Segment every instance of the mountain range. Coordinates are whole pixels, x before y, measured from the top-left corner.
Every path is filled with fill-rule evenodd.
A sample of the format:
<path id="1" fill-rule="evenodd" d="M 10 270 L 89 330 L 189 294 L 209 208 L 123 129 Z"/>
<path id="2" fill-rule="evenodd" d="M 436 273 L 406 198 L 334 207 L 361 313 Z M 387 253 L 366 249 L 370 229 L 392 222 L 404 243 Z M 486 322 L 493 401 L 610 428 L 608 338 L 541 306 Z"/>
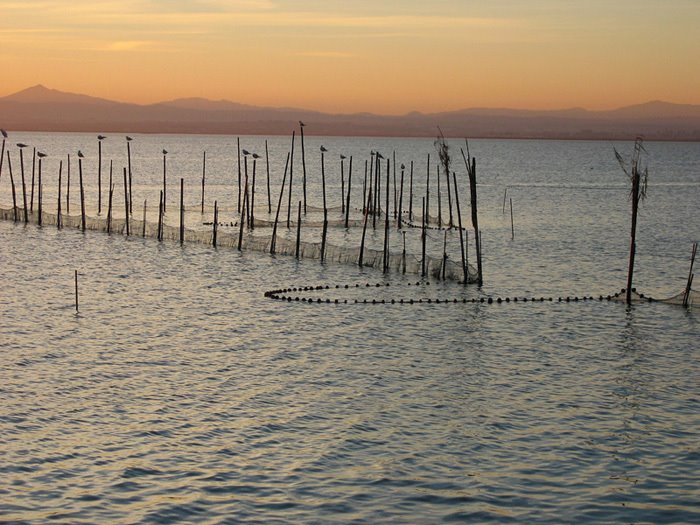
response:
<path id="1" fill-rule="evenodd" d="M 0 127 L 8 130 L 155 133 L 248 134 L 281 135 L 296 129 L 300 120 L 306 123 L 305 133 L 315 135 L 434 137 L 439 126 L 446 137 L 496 138 L 607 139 L 629 139 L 641 134 L 649 140 L 673 140 L 700 141 L 700 106 L 656 101 L 604 111 L 592 111 L 580 108 L 557 110 L 524 110 L 500 108 L 475 108 L 436 113 L 413 112 L 398 116 L 391 116 L 368 113 L 332 114 L 303 109 L 252 106 L 224 100 L 217 101 L 200 98 L 185 98 L 146 105 L 118 102 L 81 94 L 67 93 L 38 85 L 0 98 Z"/>

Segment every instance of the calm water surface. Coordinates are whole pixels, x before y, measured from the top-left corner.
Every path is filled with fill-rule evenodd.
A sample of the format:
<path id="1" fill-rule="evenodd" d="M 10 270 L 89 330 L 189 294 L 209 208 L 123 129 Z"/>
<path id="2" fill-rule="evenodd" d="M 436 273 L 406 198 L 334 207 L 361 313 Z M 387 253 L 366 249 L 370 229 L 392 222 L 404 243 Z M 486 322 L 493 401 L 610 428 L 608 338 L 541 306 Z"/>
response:
<path id="1" fill-rule="evenodd" d="M 196 245 L 159 244 L 156 240 L 0 222 L 0 345 L 0 521 L 35 523 L 346 523 L 525 522 L 700 523 L 700 357 L 698 313 L 662 304 L 623 305 L 604 302 L 503 304 L 331 305 L 274 302 L 262 297 L 265 290 L 294 285 L 331 285 L 315 296 L 341 300 L 439 297 L 607 295 L 624 286 L 628 243 L 628 183 L 616 164 L 609 142 L 475 141 L 469 145 L 479 161 L 486 281 L 484 288 L 434 282 L 415 287 L 416 276 L 383 275 L 375 270 Z M 654 296 L 670 296 L 684 288 L 691 244 L 700 237 L 700 144 L 649 144 L 650 190 L 641 211 L 637 287 Z M 207 149 L 212 192 L 229 195 L 236 140 L 230 137 L 138 136 L 134 146 L 140 196 L 157 192 L 162 146 L 182 156 L 181 174 L 194 189 L 201 172 L 201 150 Z M 434 151 L 429 140 L 307 138 L 308 165 L 317 164 L 318 144 L 364 158 L 371 148 L 397 152 L 397 162 L 414 162 L 424 177 L 426 153 Z M 89 160 L 95 148 L 92 135 L 17 134 L 17 139 L 62 153 L 82 148 Z M 288 138 L 271 138 L 272 181 L 280 181 Z M 501 213 L 505 187 L 514 204 L 516 236 L 511 240 L 510 219 Z M 73 269 L 80 271 L 81 308 L 74 315 Z M 243 137 L 241 146 L 264 151 L 261 138 Z M 6 165 L 0 183 L 0 203 L 8 203 Z M 47 166 L 50 182 L 56 178 L 54 157 Z M 390 282 L 390 287 L 366 289 L 367 283 Z M 617 143 L 618 150 L 631 151 L 630 143 Z"/>

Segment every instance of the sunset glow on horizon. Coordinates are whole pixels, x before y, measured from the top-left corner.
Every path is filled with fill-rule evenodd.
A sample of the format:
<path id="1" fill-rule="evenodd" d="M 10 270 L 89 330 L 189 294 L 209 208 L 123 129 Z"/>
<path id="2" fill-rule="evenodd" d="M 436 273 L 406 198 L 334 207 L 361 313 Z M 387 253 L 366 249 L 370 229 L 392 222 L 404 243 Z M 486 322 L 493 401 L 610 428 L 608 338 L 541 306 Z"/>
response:
<path id="1" fill-rule="evenodd" d="M 149 103 L 185 97 L 224 99 L 252 105 L 297 107 L 336 113 L 368 111 L 384 114 L 445 111 L 474 107 L 502 107 L 536 109 L 584 108 L 607 109 L 659 99 L 677 103 L 700 104 L 700 71 L 698 67 L 700 3 L 694 0 L 657 0 L 620 1 L 496 0 L 489 2 L 458 0 L 371 2 L 264 0 L 0 0 L 0 67 L 3 73 L 0 97 L 35 85 L 127 102 Z"/>

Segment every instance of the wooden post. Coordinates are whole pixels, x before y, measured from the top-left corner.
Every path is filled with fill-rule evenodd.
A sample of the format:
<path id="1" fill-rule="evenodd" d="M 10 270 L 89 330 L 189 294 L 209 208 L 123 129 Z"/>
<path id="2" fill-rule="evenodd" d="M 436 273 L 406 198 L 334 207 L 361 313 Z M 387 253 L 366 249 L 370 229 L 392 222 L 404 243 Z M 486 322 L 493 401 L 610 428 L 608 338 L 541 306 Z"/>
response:
<path id="1" fill-rule="evenodd" d="M 56 223 L 57 229 L 61 229 L 62 225 L 61 204 L 61 197 L 62 175 L 62 170 L 63 164 L 62 159 L 59 163 L 58 187 L 57 190 L 57 219 Z"/>
<path id="2" fill-rule="evenodd" d="M 125 230 L 127 238 L 130 234 L 129 219 L 129 204 L 128 183 L 128 179 L 127 170 L 125 167 L 123 170 L 124 196 L 125 212 Z"/>
<path id="3" fill-rule="evenodd" d="M 341 162 L 341 214 L 345 214 L 345 194 L 344 171 L 344 162 L 345 156 L 341 154 L 340 158 Z"/>
<path id="4" fill-rule="evenodd" d="M 30 211 L 33 215 L 34 197 L 35 180 L 36 164 L 36 149 L 34 146 L 33 150 L 32 161 L 32 177 L 31 181 L 30 204 Z"/>
<path id="5" fill-rule="evenodd" d="M 184 220 L 185 216 L 184 201 L 184 178 L 181 178 L 180 191 L 180 217 L 179 232 L 179 236 L 180 244 L 183 245 L 184 241 Z"/>
<path id="6" fill-rule="evenodd" d="M 683 304 L 684 308 L 689 306 L 689 298 L 691 290 L 694 275 L 693 273 L 693 269 L 696 256 L 698 243 L 696 241 L 693 245 L 691 256 L 691 260 L 687 282 L 684 293 Z"/>
<path id="7" fill-rule="evenodd" d="M 67 178 L 66 201 L 66 214 L 70 216 L 70 192 L 71 158 L 69 153 L 67 159 Z"/>
<path id="8" fill-rule="evenodd" d="M 167 151 L 163 149 L 163 177 L 162 200 L 162 213 L 166 213 L 167 191 L 167 181 L 166 177 L 167 173 L 167 160 L 166 162 L 167 155 Z"/>
<path id="9" fill-rule="evenodd" d="M 101 213 L 101 182 L 102 160 L 102 140 L 101 136 L 98 136 L 98 215 L 102 214 Z"/>
<path id="10" fill-rule="evenodd" d="M 241 190 L 242 186 L 241 185 L 242 181 L 241 176 L 240 150 L 240 137 L 237 137 L 237 162 L 238 184 L 238 196 L 237 211 L 240 215 L 241 211 L 241 197 L 242 193 Z"/>
<path id="11" fill-rule="evenodd" d="M 376 152 L 372 151 L 370 161 L 370 167 L 368 180 L 370 192 L 373 192 L 374 184 L 374 174 L 375 172 L 374 167 L 375 153 Z M 372 201 L 368 206 L 370 213 L 374 213 L 374 202 Z"/>
<path id="12" fill-rule="evenodd" d="M 270 247 L 270 253 L 273 254 L 275 253 L 276 245 L 276 240 L 277 228 L 282 200 L 283 196 L 286 179 L 287 171 L 289 163 L 290 154 L 288 153 L 286 161 L 283 179 L 281 186 L 280 191 L 276 214 L 273 227 L 273 230 Z"/>
<path id="13" fill-rule="evenodd" d="M 325 181 L 325 163 L 324 156 L 325 150 L 322 145 L 321 150 L 321 165 L 322 183 L 322 187 L 323 207 L 324 211 L 327 210 L 326 196 Z"/>
<path id="14" fill-rule="evenodd" d="M 410 166 L 410 170 L 409 193 L 409 224 L 412 222 L 413 218 L 412 207 L 413 209 L 413 172 L 414 164 L 411 160 Z"/>
<path id="15" fill-rule="evenodd" d="M 505 210 L 507 191 L 507 186 L 504 190 L 503 202 L 502 213 L 505 214 Z"/>
<path id="16" fill-rule="evenodd" d="M 397 151 L 393 150 L 392 161 L 393 170 L 392 168 L 393 176 L 393 197 L 394 219 L 398 218 L 397 217 L 397 211 L 398 197 L 397 193 L 398 185 L 397 187 L 396 168 L 396 152 Z"/>
<path id="17" fill-rule="evenodd" d="M 389 219 L 390 215 L 389 210 L 390 178 L 390 163 L 389 159 L 386 159 L 386 178 L 385 201 L 385 227 L 384 244 L 383 267 L 383 272 L 386 273 L 389 267 Z"/>
<path id="18" fill-rule="evenodd" d="M 511 222 L 512 240 L 514 240 L 514 226 L 513 207 L 512 198 L 510 198 L 510 210 Z"/>
<path id="19" fill-rule="evenodd" d="M 465 155 L 464 150 L 460 149 L 464 160 L 468 174 L 470 186 L 471 208 L 472 223 L 474 231 L 477 263 L 477 279 L 479 287 L 483 285 L 482 255 L 481 250 L 481 236 L 478 224 L 477 195 L 476 164 L 475 158 L 470 156 Z"/>
<path id="20" fill-rule="evenodd" d="M 324 209 L 324 217 L 322 231 L 322 239 L 321 246 L 320 261 L 323 262 L 325 261 L 325 256 L 326 242 L 328 222 L 327 217 L 327 211 L 328 210 Z"/>
<path id="21" fill-rule="evenodd" d="M 2 173 L 2 169 L 4 160 L 5 152 L 6 139 L 4 137 L 2 141 L 2 146 L 0 154 L 0 178 L 1 180 Z M 5 133 L 3 131 L 3 138 Z"/>
<path id="22" fill-rule="evenodd" d="M 444 232 L 443 256 L 442 261 L 442 269 L 441 276 L 443 281 L 445 280 L 446 276 L 446 268 L 447 260 L 448 258 L 446 249 L 447 245 L 447 228 Z M 438 173 L 439 175 L 439 170 Z"/>
<path id="23" fill-rule="evenodd" d="M 429 214 L 430 206 L 430 162 L 430 154 L 428 154 L 426 170 L 426 192 L 424 214 L 424 218 L 426 222 L 426 225 L 428 225 L 430 220 L 430 212 Z"/>
<path id="24" fill-rule="evenodd" d="M 143 213 L 142 236 L 142 238 L 145 238 L 146 234 L 147 205 L 147 199 L 144 200 Z"/>
<path id="25" fill-rule="evenodd" d="M 158 221 L 157 236 L 157 240 L 162 242 L 163 238 L 163 220 L 164 198 L 164 194 L 163 190 L 160 191 L 159 206 Z"/>
<path id="26" fill-rule="evenodd" d="M 29 219 L 28 219 L 27 196 L 24 171 L 23 158 L 23 147 L 20 147 L 20 155 L 21 171 L 21 175 L 23 195 L 23 201 L 24 209 L 23 207 L 24 219 L 24 223 L 28 223 Z"/>
<path id="27" fill-rule="evenodd" d="M 300 256 L 300 243 L 301 221 L 301 213 L 302 201 L 300 200 L 298 204 L 297 230 L 295 256 L 298 260 Z"/>
<path id="28" fill-rule="evenodd" d="M 16 191 L 14 182 L 11 162 L 10 151 L 7 151 L 8 167 L 12 191 L 13 204 L 13 208 L 14 222 L 18 222 L 18 212 L 16 195 Z"/>
<path id="29" fill-rule="evenodd" d="M 376 218 L 378 213 L 381 213 L 381 209 L 379 204 L 380 200 L 380 186 L 379 182 L 380 178 L 380 158 L 382 158 L 377 151 L 375 160 L 374 189 L 375 196 L 374 197 L 372 223 L 373 229 L 376 229 Z"/>
<path id="30" fill-rule="evenodd" d="M 397 227 L 400 231 L 402 228 L 402 211 L 403 201 L 404 181 L 405 167 L 402 163 L 401 168 L 401 173 L 400 184 L 399 199 L 398 214 L 397 223 Z"/>
<path id="31" fill-rule="evenodd" d="M 465 244 L 463 237 L 463 232 L 462 219 L 459 198 L 457 182 L 456 175 L 454 171 L 453 173 L 454 192 L 456 203 L 457 211 L 460 242 L 460 249 L 462 266 L 464 278 L 464 284 L 468 284 L 468 265 L 466 261 Z"/>
<path id="32" fill-rule="evenodd" d="M 79 313 L 79 301 L 78 280 L 78 273 L 77 268 L 74 272 L 75 292 L 75 306 L 76 314 Z"/>
<path id="33" fill-rule="evenodd" d="M 370 204 L 372 201 L 372 187 L 370 183 L 368 194 L 367 203 L 365 209 L 361 242 L 360 251 L 358 260 L 358 264 L 361 268 L 363 265 L 363 259 L 364 249 L 368 219 L 370 211 Z"/>
<path id="34" fill-rule="evenodd" d="M 351 155 L 349 160 L 348 181 L 348 189 L 346 198 L 345 215 L 345 228 L 347 229 L 349 225 L 349 219 L 351 196 L 351 188 L 352 166 L 352 162 L 353 158 Z"/>
<path id="35" fill-rule="evenodd" d="M 446 174 L 447 188 L 448 195 L 449 213 L 449 227 L 454 227 L 453 213 L 450 184 L 450 180 L 449 173 L 447 170 Z M 439 169 L 438 171 L 438 179 L 439 177 Z"/>
<path id="36" fill-rule="evenodd" d="M 268 214 L 271 214 L 271 195 L 270 180 L 269 157 L 268 146 L 268 142 L 269 141 L 265 140 L 266 167 L 267 177 L 267 184 L 268 206 Z"/>
<path id="37" fill-rule="evenodd" d="M 422 199 L 422 225 L 421 240 L 422 246 L 421 269 L 421 276 L 425 278 L 426 272 L 426 210 L 426 200 L 424 196 Z"/>
<path id="38" fill-rule="evenodd" d="M 257 153 L 253 157 L 253 164 L 252 185 L 250 199 L 251 199 L 250 208 L 250 229 L 254 231 L 255 223 L 254 215 L 255 211 L 255 198 L 256 176 L 256 169 Z"/>
<path id="39" fill-rule="evenodd" d="M 304 125 L 300 120 L 300 131 L 301 137 L 302 157 L 303 179 L 303 194 L 304 212 L 305 216 L 307 212 L 307 179 L 306 174 L 305 155 L 304 132 Z M 290 183 L 291 181 L 291 171 L 290 173 Z M 293 155 L 293 146 L 292 148 L 292 157 Z M 291 190 L 290 195 L 291 197 Z"/>
<path id="40" fill-rule="evenodd" d="M 82 169 L 82 158 L 79 157 L 79 179 L 80 189 L 81 211 L 81 223 L 82 231 L 85 232 L 86 230 L 86 215 L 85 204 L 84 189 Z"/>
<path id="41" fill-rule="evenodd" d="M 288 202 L 287 219 L 287 228 L 291 227 L 290 226 L 291 208 L 291 204 L 293 185 L 293 169 L 294 149 L 295 135 L 295 131 L 293 131 L 291 143 L 290 163 L 289 176 L 290 183 L 289 188 Z"/>
<path id="42" fill-rule="evenodd" d="M 38 169 L 38 225 L 42 227 L 42 158 L 39 158 Z"/>
<path id="43" fill-rule="evenodd" d="M 632 190 L 631 194 L 632 200 L 632 214 L 630 244 L 630 252 L 626 293 L 626 301 L 627 305 L 631 305 L 631 299 L 636 248 L 636 234 L 639 203 L 643 197 L 644 193 L 641 187 L 641 174 L 639 168 L 639 159 L 642 149 L 643 151 L 642 139 L 638 137 L 635 142 L 634 154 L 633 155 L 630 177 L 632 181 Z M 618 153 L 618 160 L 620 159 Z"/>
<path id="44" fill-rule="evenodd" d="M 438 220 L 437 224 L 440 229 L 442 226 L 442 220 L 441 197 L 441 192 L 440 175 L 439 177 L 440 170 L 439 163 L 436 167 L 437 178 L 436 176 L 437 184 L 437 189 L 438 211 Z M 449 184 L 449 177 L 448 182 Z M 448 188 L 449 190 L 449 185 Z"/>
<path id="45" fill-rule="evenodd" d="M 114 186 L 112 182 L 112 178 L 110 174 L 109 194 L 108 197 L 108 204 L 107 227 L 107 233 L 111 235 L 111 227 L 113 215 L 113 205 L 112 207 L 113 200 Z"/>
<path id="46" fill-rule="evenodd" d="M 240 218 L 239 238 L 238 243 L 238 250 L 241 251 L 242 249 L 243 229 L 244 231 L 245 221 L 247 213 L 246 207 L 248 202 L 248 186 L 247 173 L 245 177 L 245 182 L 244 193 Z"/>
<path id="47" fill-rule="evenodd" d="M 203 154 L 203 165 L 202 172 L 201 195 L 201 213 L 204 214 L 204 210 L 205 188 L 206 166 L 206 151 L 204 151 Z"/>
<path id="48" fill-rule="evenodd" d="M 132 138 L 127 136 L 126 138 L 127 142 L 128 166 L 128 200 L 127 198 L 128 206 L 128 213 L 133 213 L 132 202 L 132 176 L 131 155 L 130 142 Z"/>
<path id="49" fill-rule="evenodd" d="M 217 245 L 218 218 L 218 204 L 216 200 L 214 202 L 214 216 L 213 221 L 212 244 L 215 249 Z"/>
<path id="50" fill-rule="evenodd" d="M 402 257 L 403 272 L 401 273 L 405 274 L 406 272 L 406 231 L 402 231 L 403 242 Z"/>
<path id="51" fill-rule="evenodd" d="M 364 174 L 362 200 L 362 213 L 364 214 L 366 210 L 366 200 L 367 182 L 368 164 L 366 159 L 365 158 L 364 165 Z"/>

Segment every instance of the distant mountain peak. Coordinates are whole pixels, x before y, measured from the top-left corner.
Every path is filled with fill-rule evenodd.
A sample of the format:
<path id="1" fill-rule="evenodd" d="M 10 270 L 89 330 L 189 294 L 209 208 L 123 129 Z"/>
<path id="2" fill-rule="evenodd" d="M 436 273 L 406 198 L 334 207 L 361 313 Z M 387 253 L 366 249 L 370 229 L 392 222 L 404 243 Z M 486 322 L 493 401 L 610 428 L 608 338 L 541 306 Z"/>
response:
<path id="1" fill-rule="evenodd" d="M 86 95 L 65 92 L 54 89 L 48 88 L 42 84 L 38 84 L 2 98 L 1 100 L 26 103 L 77 103 L 100 104 L 117 104 L 115 102 L 100 98 L 93 97 Z"/>

